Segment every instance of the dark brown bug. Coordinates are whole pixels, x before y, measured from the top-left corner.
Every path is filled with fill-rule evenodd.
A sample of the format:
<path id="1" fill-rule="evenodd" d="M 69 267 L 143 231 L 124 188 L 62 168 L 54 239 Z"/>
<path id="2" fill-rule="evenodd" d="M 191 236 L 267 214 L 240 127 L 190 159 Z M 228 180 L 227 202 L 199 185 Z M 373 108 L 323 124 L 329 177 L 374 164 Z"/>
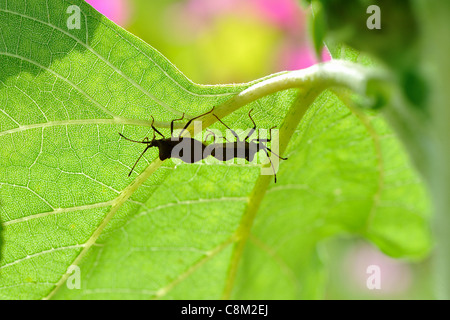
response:
<path id="1" fill-rule="evenodd" d="M 275 184 L 276 182 L 276 174 L 275 169 L 269 155 L 268 150 L 282 160 L 288 160 L 275 153 L 268 147 L 263 142 L 270 142 L 272 137 L 271 131 L 275 128 L 273 127 L 269 129 L 269 139 L 254 139 L 247 141 L 256 129 L 256 125 L 251 116 L 252 108 L 248 114 L 253 124 L 253 128 L 249 132 L 245 138 L 241 140 L 235 131 L 230 128 L 220 119 L 214 114 L 212 115 L 220 122 L 236 137 L 236 141 L 234 142 L 214 143 L 207 145 L 204 151 L 205 157 L 211 155 L 221 161 L 226 161 L 235 158 L 241 158 L 250 162 L 253 161 L 255 154 L 261 150 L 265 152 L 268 157 L 274 173 Z"/>
<path id="2" fill-rule="evenodd" d="M 152 147 L 157 147 L 159 150 L 159 157 L 161 161 L 171 158 L 177 158 L 187 163 L 194 163 L 203 159 L 203 155 L 206 147 L 202 142 L 190 137 L 182 137 L 182 135 L 186 129 L 192 122 L 192 121 L 212 112 L 214 108 L 205 113 L 193 118 L 188 121 L 181 131 L 178 137 L 173 137 L 174 121 L 179 121 L 184 119 L 184 112 L 181 118 L 172 120 L 170 128 L 171 130 L 171 137 L 167 138 L 154 127 L 154 119 L 152 115 L 152 122 L 151 126 L 154 131 L 152 140 L 149 140 L 147 136 L 141 141 L 133 140 L 126 137 L 119 133 L 120 136 L 127 140 L 132 142 L 146 144 L 147 146 L 138 158 L 132 168 L 128 176 L 130 176 L 138 162 L 148 149 Z M 156 133 L 160 135 L 163 139 L 156 139 Z"/>
<path id="3" fill-rule="evenodd" d="M 214 113 L 213 116 L 237 137 L 235 142 L 213 143 L 206 145 L 202 142 L 190 137 L 181 136 L 194 119 L 195 120 L 210 113 L 214 110 L 214 106 L 210 111 L 193 118 L 188 121 L 181 131 L 178 137 L 173 137 L 173 131 L 174 121 L 179 121 L 184 119 L 184 115 L 179 119 L 175 119 L 171 121 L 171 137 L 167 138 L 154 127 L 154 117 L 151 126 L 154 131 L 152 141 L 146 137 L 141 141 L 133 140 L 126 137 L 119 133 L 121 137 L 131 142 L 146 144 L 146 147 L 134 164 L 128 176 L 130 176 L 138 162 L 148 149 L 156 146 L 159 150 L 159 157 L 161 161 L 171 158 L 176 158 L 188 163 L 194 163 L 204 159 L 210 155 L 221 161 L 227 161 L 234 158 L 241 158 L 251 162 L 258 151 L 263 150 L 269 158 L 274 174 L 275 184 L 276 182 L 276 172 L 268 152 L 275 155 L 282 160 L 287 160 L 287 158 L 280 157 L 264 144 L 271 141 L 273 126 L 269 131 L 269 139 L 254 139 L 247 141 L 256 129 L 256 125 L 251 116 L 252 109 L 248 114 L 253 124 L 253 127 L 242 141 L 234 130 L 230 128 L 220 119 Z M 156 133 L 160 135 L 163 139 L 156 139 Z"/>

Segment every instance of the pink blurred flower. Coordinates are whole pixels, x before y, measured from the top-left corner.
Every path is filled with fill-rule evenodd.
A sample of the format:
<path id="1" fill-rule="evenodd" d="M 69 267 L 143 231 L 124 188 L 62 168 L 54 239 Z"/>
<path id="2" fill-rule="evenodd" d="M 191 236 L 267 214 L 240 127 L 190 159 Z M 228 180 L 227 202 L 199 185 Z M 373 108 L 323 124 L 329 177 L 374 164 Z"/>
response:
<path id="1" fill-rule="evenodd" d="M 130 8 L 131 4 L 130 1 L 124 0 L 85 0 L 98 11 L 113 21 L 118 25 L 125 26 L 128 21 L 130 17 Z"/>
<path id="2" fill-rule="evenodd" d="M 209 22 L 218 16 L 229 15 L 227 14 L 241 15 L 245 18 L 251 15 L 279 28 L 290 30 L 294 30 L 297 32 L 302 31 L 303 25 L 301 22 L 303 19 L 303 14 L 295 0 L 248 0 L 244 1 L 240 0 L 188 0 L 184 3 L 179 3 L 183 8 L 183 12 L 187 20 L 190 19 L 194 22 Z"/>
<path id="3" fill-rule="evenodd" d="M 294 30 L 297 32 L 301 32 L 304 30 L 303 19 L 304 21 L 304 16 L 298 5 L 297 1 L 289 0 L 251 0 L 252 4 L 260 13 L 262 17 L 266 18 L 268 22 L 281 28 L 288 30 Z"/>
<path id="4" fill-rule="evenodd" d="M 409 266 L 402 262 L 389 257 L 372 247 L 366 244 L 359 245 L 349 252 L 344 264 L 344 273 L 347 274 L 347 278 L 349 283 L 359 290 L 369 291 L 367 287 L 367 279 L 371 275 L 367 273 L 369 266 L 375 266 L 379 268 L 380 274 L 380 290 L 370 290 L 373 294 L 392 294 L 405 293 L 411 285 L 412 279 L 412 272 Z"/>
<path id="5" fill-rule="evenodd" d="M 306 20 L 304 13 L 296 0 L 188 0 L 186 2 L 176 3 L 172 9 L 172 19 L 173 23 L 184 20 L 187 22 L 182 24 L 182 30 L 178 31 L 184 34 L 184 39 L 193 38 L 209 27 L 218 17 L 226 15 L 232 15 L 241 17 L 244 19 L 252 18 L 257 19 L 280 30 L 284 35 L 283 39 L 275 53 L 279 56 L 275 58 L 277 62 L 277 71 L 286 70 L 295 70 L 308 67 L 319 62 L 314 53 L 310 45 L 307 37 L 305 24 Z M 322 61 L 330 61 L 331 57 L 326 49 L 322 53 Z"/>
<path id="6" fill-rule="evenodd" d="M 326 48 L 323 49 L 321 57 L 321 61 L 318 60 L 315 54 L 313 49 L 308 44 L 301 46 L 295 46 L 288 44 L 280 50 L 280 67 L 285 70 L 296 70 L 306 68 L 320 62 L 323 62 L 331 60 L 331 56 Z"/>

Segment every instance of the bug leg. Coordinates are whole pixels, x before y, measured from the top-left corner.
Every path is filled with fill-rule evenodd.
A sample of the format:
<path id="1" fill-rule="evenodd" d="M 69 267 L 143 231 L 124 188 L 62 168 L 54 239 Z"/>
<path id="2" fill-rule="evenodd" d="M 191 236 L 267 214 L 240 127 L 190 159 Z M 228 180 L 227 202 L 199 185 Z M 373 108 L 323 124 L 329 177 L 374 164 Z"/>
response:
<path id="1" fill-rule="evenodd" d="M 171 122 L 171 129 L 170 127 L 171 131 L 171 136 L 173 136 L 173 131 L 174 127 L 173 129 L 174 125 L 174 121 L 179 121 L 184 119 L 185 113 L 183 113 L 181 118 L 177 119 L 173 119 Z"/>
<path id="2" fill-rule="evenodd" d="M 208 131 L 208 134 L 206 135 L 204 140 L 202 141 L 206 142 L 209 136 L 209 135 L 213 135 L 214 137 L 214 142 L 213 140 L 214 144 L 216 140 L 216 135 L 213 133 L 215 132 L 213 132 L 208 129 L 205 130 Z"/>
<path id="3" fill-rule="evenodd" d="M 239 137 L 235 131 L 234 131 L 230 128 L 220 119 L 214 114 L 212 115 L 223 125 L 229 130 L 230 130 L 235 137 L 236 137 L 237 141 L 241 141 L 239 139 Z"/>
<path id="4" fill-rule="evenodd" d="M 119 135 L 123 138 L 129 141 L 139 143 L 146 143 L 142 141 L 133 140 L 124 136 L 123 134 L 119 132 Z"/>
<path id="5" fill-rule="evenodd" d="M 272 167 L 274 175 L 274 180 L 275 184 L 277 182 L 275 169 L 273 164 L 267 151 L 267 150 L 264 149 L 264 150 L 266 154 L 267 155 Z"/>
<path id="6" fill-rule="evenodd" d="M 211 130 L 207 129 L 205 130 L 209 132 L 208 133 L 205 137 L 204 142 L 206 142 L 209 136 L 209 135 L 213 135 L 214 137 L 214 143 L 216 142 L 217 138 L 217 137 Z M 228 142 L 232 142 L 230 141 L 225 137 L 222 136 L 221 138 L 226 141 Z"/>
<path id="7" fill-rule="evenodd" d="M 154 120 L 153 116 L 151 116 L 152 118 L 152 122 L 151 126 L 154 131 L 155 132 L 157 133 L 164 138 L 165 138 L 163 134 L 159 132 L 153 124 L 154 124 Z M 155 138 L 155 135 L 154 136 Z"/>
<path id="8" fill-rule="evenodd" d="M 254 121 L 251 116 L 251 111 L 252 113 L 253 109 L 251 109 L 248 114 L 249 117 L 253 124 L 253 127 L 249 132 L 244 140 L 244 141 L 248 139 L 249 139 L 249 137 L 253 134 L 256 129 L 256 125 Z"/>
<path id="9" fill-rule="evenodd" d="M 262 139 L 258 138 L 256 139 L 252 139 L 251 142 L 255 141 L 260 142 L 270 142 L 272 139 L 272 130 L 277 127 L 275 126 L 269 129 L 269 138 L 267 139 Z"/>
<path id="10" fill-rule="evenodd" d="M 272 131 L 275 127 L 276 129 L 276 126 L 274 126 L 270 128 L 269 131 L 269 140 L 268 138 L 267 142 L 270 142 L 272 138 Z"/>
<path id="11" fill-rule="evenodd" d="M 149 145 L 151 142 L 148 137 L 145 137 L 142 141 L 141 143 Z M 155 140 L 155 134 L 153 131 L 153 136 L 152 141 Z"/>
<path id="12" fill-rule="evenodd" d="M 275 126 L 269 129 L 269 137 L 268 139 L 262 138 L 264 139 L 259 138 L 253 139 L 249 142 L 270 142 L 272 139 L 272 130 L 277 126 Z"/>
<path id="13" fill-rule="evenodd" d="M 163 138 L 165 138 L 165 136 L 161 133 L 154 127 L 152 125 L 152 127 L 156 133 L 157 133 Z"/>
<path id="14" fill-rule="evenodd" d="M 212 112 L 215 108 L 215 106 L 213 106 L 213 108 L 209 111 L 200 115 L 190 119 L 183 128 L 182 131 L 181 131 L 179 136 L 181 137 L 184 132 L 194 120 L 206 115 Z"/>
<path id="15" fill-rule="evenodd" d="M 119 135 L 123 138 L 129 141 L 137 143 L 148 144 L 150 143 L 150 140 L 146 136 L 142 141 L 134 140 L 133 140 L 124 136 L 123 134 L 119 132 Z"/>

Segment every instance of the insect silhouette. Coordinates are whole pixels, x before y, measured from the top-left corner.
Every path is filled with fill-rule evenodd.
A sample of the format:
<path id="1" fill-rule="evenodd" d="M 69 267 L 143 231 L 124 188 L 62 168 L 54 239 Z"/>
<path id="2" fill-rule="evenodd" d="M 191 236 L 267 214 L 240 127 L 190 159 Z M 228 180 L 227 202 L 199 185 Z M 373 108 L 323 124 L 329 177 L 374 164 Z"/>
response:
<path id="1" fill-rule="evenodd" d="M 211 155 L 221 161 L 226 161 L 235 158 L 242 158 L 250 162 L 253 161 L 255 154 L 261 150 L 264 150 L 271 164 L 274 174 L 274 179 L 276 184 L 276 174 L 274 166 L 270 157 L 268 151 L 275 155 L 282 160 L 287 160 L 288 158 L 281 157 L 264 144 L 264 142 L 270 142 L 272 138 L 272 131 L 275 127 L 269 129 L 269 139 L 254 139 L 247 141 L 256 129 L 256 125 L 251 116 L 252 108 L 248 114 L 249 117 L 253 124 L 253 128 L 249 132 L 245 138 L 241 140 L 235 131 L 228 127 L 220 118 L 213 114 L 213 116 L 229 130 L 230 130 L 237 140 L 234 142 L 214 143 L 207 145 L 204 151 L 205 156 Z"/>
<path id="2" fill-rule="evenodd" d="M 214 106 L 210 111 L 193 118 L 188 121 L 181 131 L 178 137 L 174 137 L 173 134 L 174 121 L 179 121 L 184 119 L 184 112 L 181 118 L 172 120 L 170 125 L 171 137 L 167 138 L 154 127 L 154 119 L 152 115 L 152 122 L 151 126 L 154 131 L 152 140 L 149 140 L 146 136 L 142 141 L 132 140 L 119 133 L 120 136 L 129 141 L 137 143 L 141 143 L 147 145 L 136 161 L 129 173 L 128 176 L 130 176 L 138 162 L 149 148 L 156 147 L 159 149 L 159 157 L 161 161 L 171 158 L 177 158 L 187 163 L 196 163 L 204 158 L 203 154 L 206 147 L 202 142 L 190 137 L 182 137 L 182 135 L 187 128 L 192 122 L 192 121 L 210 113 L 214 110 Z M 162 137 L 161 139 L 156 139 L 156 133 Z"/>

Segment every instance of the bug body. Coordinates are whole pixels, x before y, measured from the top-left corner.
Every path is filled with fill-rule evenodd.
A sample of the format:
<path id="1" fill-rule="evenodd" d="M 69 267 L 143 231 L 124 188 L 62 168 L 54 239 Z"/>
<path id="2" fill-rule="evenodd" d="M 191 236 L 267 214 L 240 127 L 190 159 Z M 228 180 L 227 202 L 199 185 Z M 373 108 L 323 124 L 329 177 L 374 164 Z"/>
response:
<path id="1" fill-rule="evenodd" d="M 253 161 L 255 155 L 259 150 L 263 150 L 264 146 L 246 141 L 235 141 L 237 142 L 214 143 L 207 145 L 204 151 L 205 155 L 210 155 L 217 159 L 221 161 L 226 161 L 230 160 L 234 158 L 239 158 L 244 159 L 250 162 Z"/>
<path id="2" fill-rule="evenodd" d="M 172 120 L 171 125 L 171 137 L 167 138 L 154 127 L 154 118 L 151 126 L 154 131 L 152 141 L 146 137 L 141 141 L 133 140 L 126 137 L 119 133 L 121 137 L 129 141 L 145 144 L 146 147 L 137 160 L 130 171 L 129 177 L 140 159 L 150 147 L 157 147 L 159 151 L 159 157 L 161 161 L 171 158 L 176 158 L 188 163 L 195 163 L 211 155 L 215 158 L 221 161 L 227 161 L 237 157 L 252 162 L 257 152 L 263 150 L 268 157 L 271 164 L 276 182 L 276 174 L 275 169 L 269 155 L 269 151 L 280 159 L 287 160 L 287 158 L 280 157 L 263 143 L 271 141 L 271 133 L 272 127 L 269 131 L 270 139 L 253 139 L 249 141 L 250 136 L 256 131 L 256 125 L 251 116 L 251 109 L 248 114 L 253 123 L 253 127 L 244 139 L 240 139 L 236 132 L 231 129 L 214 114 L 212 115 L 228 129 L 232 132 L 236 139 L 235 142 L 216 143 L 216 142 L 206 145 L 202 142 L 190 137 L 182 137 L 183 132 L 190 125 L 192 121 L 205 115 L 212 112 L 214 107 L 210 111 L 193 118 L 188 121 L 177 138 L 173 136 L 173 131 L 174 121 L 182 120 L 185 114 L 179 119 Z M 162 137 L 161 139 L 156 139 L 156 133 Z"/>
<path id="3" fill-rule="evenodd" d="M 199 161 L 203 159 L 203 153 L 206 147 L 203 143 L 197 140 L 190 137 L 179 137 L 179 139 L 175 139 L 172 137 L 163 139 L 155 140 L 150 147 L 154 146 L 159 148 L 159 157 L 161 161 L 171 158 L 176 158 L 181 160 L 187 163 L 194 163 Z"/>
<path id="4" fill-rule="evenodd" d="M 253 139 L 249 141 L 250 136 L 256 131 L 256 125 L 251 116 L 252 109 L 248 114 L 253 124 L 253 127 L 244 139 L 240 139 L 236 132 L 235 132 L 224 123 L 214 113 L 213 116 L 235 135 L 236 140 L 235 142 L 213 143 L 206 146 L 204 151 L 205 157 L 210 155 L 221 161 L 227 161 L 236 158 L 244 159 L 250 162 L 253 161 L 254 157 L 259 150 L 264 150 L 270 161 L 274 174 L 275 184 L 276 182 L 276 176 L 275 169 L 269 155 L 268 151 L 274 154 L 282 160 L 287 160 L 287 158 L 280 157 L 264 144 L 264 142 L 271 142 L 271 133 L 272 127 L 269 131 L 269 139 Z"/>
<path id="5" fill-rule="evenodd" d="M 159 157 L 161 161 L 171 158 L 176 158 L 188 163 L 194 163 L 203 159 L 204 151 L 206 147 L 202 142 L 190 137 L 183 137 L 181 136 L 184 131 L 190 125 L 192 121 L 205 115 L 213 111 L 214 107 L 212 110 L 189 120 L 183 128 L 178 137 L 174 137 L 173 134 L 174 121 L 182 120 L 184 117 L 184 113 L 180 119 L 175 119 L 171 121 L 171 137 L 167 138 L 154 127 L 154 118 L 152 117 L 153 120 L 151 126 L 154 131 L 152 140 L 149 140 L 147 136 L 141 141 L 133 140 L 126 137 L 119 133 L 120 136 L 129 141 L 145 144 L 147 145 L 133 166 L 128 176 L 130 176 L 140 159 L 150 147 L 157 147 L 159 151 Z M 163 139 L 156 139 L 156 133 L 160 135 Z"/>

